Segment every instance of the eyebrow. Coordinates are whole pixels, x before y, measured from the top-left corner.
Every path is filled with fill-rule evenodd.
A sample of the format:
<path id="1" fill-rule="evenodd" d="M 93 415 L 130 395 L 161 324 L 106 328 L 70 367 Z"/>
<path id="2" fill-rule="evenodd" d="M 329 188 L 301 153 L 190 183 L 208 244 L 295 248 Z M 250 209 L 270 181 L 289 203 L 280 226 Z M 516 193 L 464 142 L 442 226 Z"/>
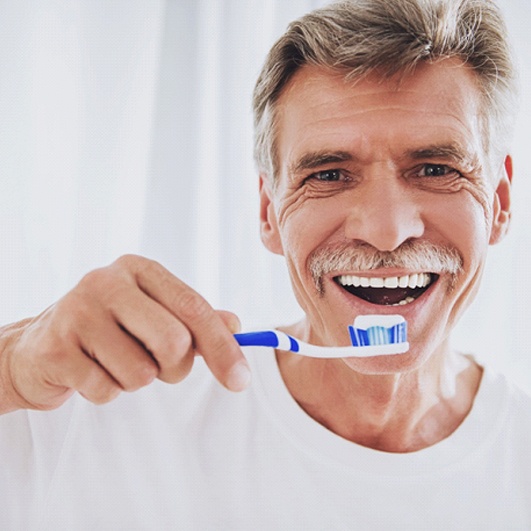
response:
<path id="1" fill-rule="evenodd" d="M 352 154 L 348 152 L 339 150 L 340 151 L 324 151 L 310 152 L 305 154 L 293 164 L 289 166 L 289 174 L 296 174 L 319 167 L 324 165 L 354 160 L 354 158 Z"/>
<path id="2" fill-rule="evenodd" d="M 411 151 L 406 154 L 406 158 L 409 158 L 413 160 L 432 159 L 443 159 L 473 165 L 477 165 L 477 156 L 469 153 L 457 144 L 453 143 L 448 144 L 434 145 Z"/>

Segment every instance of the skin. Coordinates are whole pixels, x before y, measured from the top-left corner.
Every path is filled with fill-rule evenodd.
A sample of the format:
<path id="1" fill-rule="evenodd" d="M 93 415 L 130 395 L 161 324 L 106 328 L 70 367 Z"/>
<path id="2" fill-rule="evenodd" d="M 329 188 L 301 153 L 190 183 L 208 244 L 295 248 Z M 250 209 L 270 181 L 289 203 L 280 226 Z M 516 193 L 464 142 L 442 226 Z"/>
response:
<path id="1" fill-rule="evenodd" d="M 261 232 L 264 243 L 271 251 L 285 256 L 296 296 L 307 317 L 284 330 L 308 342 L 323 345 L 349 345 L 347 328 L 358 314 L 402 314 L 408 322 L 409 353 L 402 355 L 332 360 L 305 358 L 292 353 L 277 352 L 278 364 L 289 391 L 308 414 L 336 433 L 352 441 L 381 450 L 396 452 L 414 451 L 436 443 L 453 432 L 469 412 L 481 378 L 481 367 L 449 349 L 449 334 L 477 291 L 489 245 L 501 240 L 509 226 L 510 210 L 511 159 L 492 161 L 484 151 L 479 120 L 480 97 L 473 71 L 460 62 L 448 59 L 431 65 L 423 64 L 411 76 L 383 80 L 375 74 L 354 83 L 345 81 L 342 74 L 316 66 L 305 66 L 297 71 L 279 98 L 277 152 L 280 171 L 274 184 L 266 174 L 261 176 Z M 395 251 L 403 242 L 423 240 L 456 249 L 463 259 L 463 269 L 455 279 L 444 273 L 426 293 L 408 306 L 390 307 L 371 304 L 347 293 L 332 280 L 339 274 L 361 274 L 357 271 L 335 271 L 323 278 L 324 294 L 319 294 L 308 270 L 308 258 L 319 248 L 346 242 L 363 242 L 381 251 Z M 393 269 L 364 272 L 363 276 L 389 277 L 419 272 Z"/>

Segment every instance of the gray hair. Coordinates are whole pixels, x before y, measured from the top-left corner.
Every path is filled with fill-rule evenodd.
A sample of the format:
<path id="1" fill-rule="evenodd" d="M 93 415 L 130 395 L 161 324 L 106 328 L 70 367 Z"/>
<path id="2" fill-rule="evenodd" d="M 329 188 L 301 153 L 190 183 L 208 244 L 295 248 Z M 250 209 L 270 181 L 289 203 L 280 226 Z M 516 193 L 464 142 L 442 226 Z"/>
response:
<path id="1" fill-rule="evenodd" d="M 481 123 L 486 154 L 503 155 L 511 139 L 516 111 L 517 90 L 515 70 L 505 24 L 499 9 L 492 0 L 348 0 L 338 2 L 314 11 L 291 23 L 285 33 L 270 50 L 254 90 L 253 101 L 255 134 L 254 155 L 259 171 L 275 179 L 279 169 L 275 146 L 276 132 L 275 105 L 282 91 L 296 71 L 305 64 L 327 67 L 344 73 L 347 78 L 357 79 L 376 71 L 384 77 L 411 72 L 418 63 L 435 61 L 453 57 L 459 58 L 474 69 L 483 99 Z"/>

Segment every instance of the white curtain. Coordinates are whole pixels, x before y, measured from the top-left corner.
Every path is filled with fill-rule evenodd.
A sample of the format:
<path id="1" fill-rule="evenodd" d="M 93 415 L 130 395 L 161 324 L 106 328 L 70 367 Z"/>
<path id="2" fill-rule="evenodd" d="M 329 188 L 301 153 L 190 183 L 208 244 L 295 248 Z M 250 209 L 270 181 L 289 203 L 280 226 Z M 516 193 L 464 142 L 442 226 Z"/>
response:
<path id="1" fill-rule="evenodd" d="M 294 301 L 282 259 L 266 252 L 259 241 L 257 178 L 252 159 L 252 137 L 250 100 L 253 84 L 269 47 L 291 19 L 326 2 L 320 0 L 65 0 L 0 0 L 0 324 L 38 313 L 73 286 L 86 271 L 109 263 L 123 253 L 139 253 L 154 258 L 206 296 L 214 305 L 238 312 L 247 328 L 273 325 L 297 319 L 301 313 Z M 531 18 L 531 7 L 526 0 L 501 0 L 521 63 L 522 105 L 515 144 L 514 220 L 511 235 L 492 251 L 481 293 L 456 333 L 456 344 L 501 368 L 525 387 L 531 390 L 531 363 L 527 335 L 531 313 L 527 308 L 531 287 L 528 274 L 531 181 L 526 174 L 531 157 L 527 144 L 531 131 L 531 42 L 527 34 Z"/>

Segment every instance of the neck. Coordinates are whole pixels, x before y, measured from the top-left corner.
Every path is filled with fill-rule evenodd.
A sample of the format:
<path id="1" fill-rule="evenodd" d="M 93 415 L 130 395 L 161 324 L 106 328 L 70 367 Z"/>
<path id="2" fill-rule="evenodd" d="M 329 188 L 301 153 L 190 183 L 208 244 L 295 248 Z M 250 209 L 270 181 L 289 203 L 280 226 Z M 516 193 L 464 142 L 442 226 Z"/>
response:
<path id="1" fill-rule="evenodd" d="M 407 372 L 391 374 L 360 374 L 349 367 L 341 360 L 307 358 L 286 352 L 277 352 L 277 359 L 281 373 L 290 392 L 301 407 L 318 422 L 342 437 L 367 447 L 390 452 L 411 452 L 430 446 L 446 438 L 459 426 L 471 409 L 481 378 L 481 369 L 476 363 L 443 347 L 419 368 Z"/>

